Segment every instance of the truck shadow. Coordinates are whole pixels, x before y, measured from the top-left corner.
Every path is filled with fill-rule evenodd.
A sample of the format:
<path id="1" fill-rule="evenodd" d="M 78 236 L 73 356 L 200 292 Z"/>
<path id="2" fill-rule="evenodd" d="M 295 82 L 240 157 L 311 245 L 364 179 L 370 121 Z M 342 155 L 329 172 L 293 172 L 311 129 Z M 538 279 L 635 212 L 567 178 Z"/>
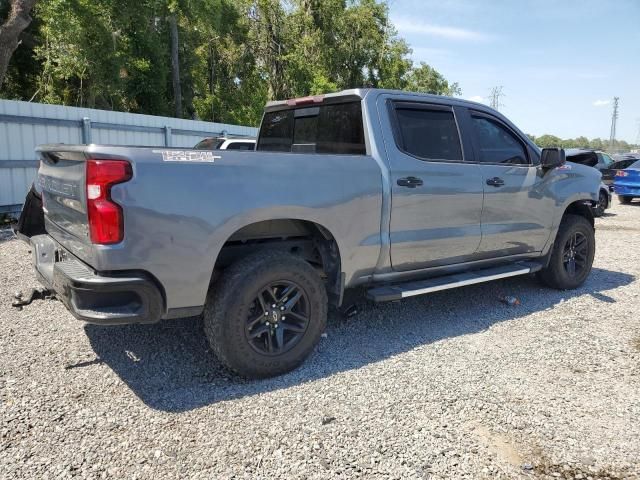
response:
<path id="1" fill-rule="evenodd" d="M 336 373 L 359 368 L 439 340 L 483 331 L 500 322 L 513 321 L 532 313 L 542 311 L 573 297 L 588 295 L 599 301 L 610 303 L 616 300 L 603 292 L 631 283 L 636 277 L 624 273 L 595 268 L 584 287 L 574 291 L 557 291 L 541 287 L 533 277 L 520 277 L 407 299 L 400 303 L 374 304 L 363 300 L 359 314 L 349 319 L 343 319 L 335 313 L 330 316 L 327 334 L 311 357 L 297 370 L 276 378 L 257 381 L 244 380 L 228 372 L 214 357 L 208 346 L 199 319 L 183 319 L 150 326 L 139 325 L 116 327 L 85 326 L 85 331 L 97 356 L 95 362 L 108 364 L 147 406 L 163 411 L 183 412 L 219 402 L 276 390 L 327 377 Z M 518 297 L 522 303 L 518 306 L 508 306 L 498 300 L 504 294 Z"/>

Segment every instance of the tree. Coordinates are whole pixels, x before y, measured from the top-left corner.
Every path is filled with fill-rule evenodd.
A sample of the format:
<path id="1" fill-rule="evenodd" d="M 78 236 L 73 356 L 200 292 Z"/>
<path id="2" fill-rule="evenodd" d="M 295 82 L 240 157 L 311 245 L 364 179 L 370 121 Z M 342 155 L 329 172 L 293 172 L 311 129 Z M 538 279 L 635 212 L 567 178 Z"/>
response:
<path id="1" fill-rule="evenodd" d="M 171 54 L 172 80 L 174 101 L 175 115 L 177 117 L 182 117 L 183 113 L 182 106 L 182 91 L 180 73 L 179 40 L 178 28 L 177 23 L 176 13 L 172 12 L 168 18 L 170 28 L 171 40 Z"/>
<path id="2" fill-rule="evenodd" d="M 425 63 L 414 67 L 409 57 L 411 50 L 390 22 L 387 3 L 383 0 L 136 0 L 45 0 L 37 3 L 33 12 L 34 22 L 26 31 L 30 40 L 27 48 L 20 48 L 8 72 L 3 97 L 52 103 L 160 115 L 173 115 L 229 123 L 258 125 L 266 101 L 361 87 L 407 89 L 448 95 L 459 94 L 459 88 Z"/>
<path id="3" fill-rule="evenodd" d="M 546 134 L 541 136 L 536 139 L 536 145 L 542 148 L 547 148 L 562 147 L 562 140 L 558 137 L 551 135 Z"/>
<path id="4" fill-rule="evenodd" d="M 407 74 L 405 90 L 442 95 L 452 96 L 457 95 L 461 95 L 461 90 L 457 82 L 450 84 L 442 75 L 430 66 L 421 61 L 419 68 L 414 68 Z"/>
<path id="5" fill-rule="evenodd" d="M 0 26 L 0 88 L 2 87 L 9 63 L 13 54 L 20 44 L 20 34 L 28 27 L 31 22 L 31 18 L 30 13 L 37 0 L 10 0 L 10 9 L 5 21 Z"/>

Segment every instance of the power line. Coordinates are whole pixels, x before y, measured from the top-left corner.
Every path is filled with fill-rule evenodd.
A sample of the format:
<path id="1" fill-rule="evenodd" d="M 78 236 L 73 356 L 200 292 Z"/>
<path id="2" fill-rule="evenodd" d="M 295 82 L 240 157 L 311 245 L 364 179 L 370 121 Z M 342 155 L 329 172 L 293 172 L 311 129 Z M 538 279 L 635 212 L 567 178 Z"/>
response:
<path id="1" fill-rule="evenodd" d="M 503 86 L 496 86 L 491 89 L 489 98 L 490 100 L 490 106 L 498 111 L 504 105 L 501 101 L 500 98 L 506 95 L 502 92 Z"/>
<path id="2" fill-rule="evenodd" d="M 610 149 L 613 149 L 616 135 L 616 128 L 618 116 L 619 97 L 614 97 L 613 102 L 613 108 L 611 125 L 610 138 L 609 143 Z"/>

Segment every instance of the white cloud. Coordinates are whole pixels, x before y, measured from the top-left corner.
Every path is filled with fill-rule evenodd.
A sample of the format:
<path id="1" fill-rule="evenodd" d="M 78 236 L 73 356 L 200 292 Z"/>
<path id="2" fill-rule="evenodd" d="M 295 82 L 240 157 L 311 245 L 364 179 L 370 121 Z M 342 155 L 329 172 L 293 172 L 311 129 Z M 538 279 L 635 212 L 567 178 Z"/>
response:
<path id="1" fill-rule="evenodd" d="M 610 104 L 610 101 L 608 100 L 597 100 L 593 102 L 593 106 L 599 107 L 606 106 Z"/>
<path id="2" fill-rule="evenodd" d="M 400 33 L 404 34 L 408 33 L 438 37 L 452 40 L 469 41 L 487 41 L 493 39 L 493 36 L 484 33 L 466 29 L 448 26 L 444 26 L 425 23 L 418 23 L 413 20 L 404 18 L 393 19 L 393 23 Z"/>
<path id="3" fill-rule="evenodd" d="M 484 97 L 483 97 L 479 95 L 475 95 L 475 96 L 468 97 L 468 100 L 481 103 L 484 103 Z"/>

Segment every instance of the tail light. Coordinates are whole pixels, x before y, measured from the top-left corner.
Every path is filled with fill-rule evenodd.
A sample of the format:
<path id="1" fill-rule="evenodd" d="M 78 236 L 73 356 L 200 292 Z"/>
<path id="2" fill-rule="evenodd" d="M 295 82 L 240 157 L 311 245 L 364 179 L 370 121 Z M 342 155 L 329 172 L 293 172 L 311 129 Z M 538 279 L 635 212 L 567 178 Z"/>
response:
<path id="1" fill-rule="evenodd" d="M 629 176 L 629 173 L 623 170 L 619 170 L 617 171 L 616 172 L 616 177 L 625 177 Z"/>
<path id="2" fill-rule="evenodd" d="M 86 163 L 86 188 L 88 219 L 90 238 L 93 244 L 112 244 L 121 242 L 124 237 L 124 224 L 122 208 L 111 199 L 111 186 L 128 181 L 132 176 L 132 170 L 129 162 L 122 160 L 101 160 L 89 159 Z"/>

